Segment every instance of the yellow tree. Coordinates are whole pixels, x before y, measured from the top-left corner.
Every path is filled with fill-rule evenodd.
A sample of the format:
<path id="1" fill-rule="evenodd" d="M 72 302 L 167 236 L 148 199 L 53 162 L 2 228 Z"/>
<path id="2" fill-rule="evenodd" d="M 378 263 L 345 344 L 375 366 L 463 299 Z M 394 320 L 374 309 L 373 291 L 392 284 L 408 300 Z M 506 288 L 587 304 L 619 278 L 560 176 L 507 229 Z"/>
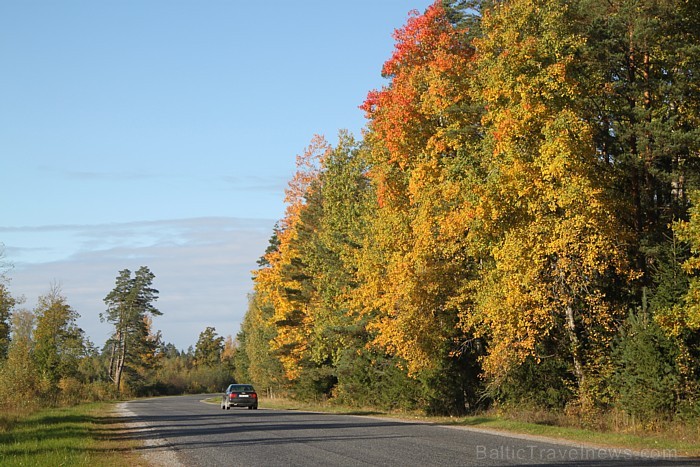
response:
<path id="1" fill-rule="evenodd" d="M 477 286 L 478 300 L 464 315 L 464 325 L 475 328 L 489 339 L 489 352 L 484 362 L 485 373 L 496 383 L 512 369 L 529 357 L 539 360 L 538 346 L 549 339 L 559 343 L 560 351 L 569 361 L 579 387 L 597 363 L 609 342 L 618 312 L 606 298 L 604 286 L 610 275 L 627 273 L 625 246 L 627 235 L 618 222 L 621 209 L 609 190 L 608 170 L 596 152 L 591 128 L 580 113 L 581 88 L 575 60 L 586 41 L 573 30 L 574 19 L 567 3 L 555 0 L 512 0 L 497 4 L 485 14 L 482 23 L 483 36 L 475 41 L 478 59 L 479 93 L 487 110 L 484 116 L 484 164 L 490 169 L 480 207 L 485 236 L 490 239 L 491 267 L 486 268 Z"/>
<path id="2" fill-rule="evenodd" d="M 411 373 L 434 369 L 448 356 L 457 327 L 456 309 L 449 305 L 450 298 L 471 271 L 466 237 L 473 217 L 471 179 L 478 113 L 474 108 L 467 89 L 470 85 L 473 51 L 465 38 L 465 32 L 452 25 L 442 2 L 437 1 L 422 14 L 413 11 L 405 26 L 395 31 L 396 46 L 391 58 L 384 64 L 383 75 L 391 80 L 383 89 L 370 92 L 363 106 L 369 120 L 365 140 L 370 149 L 370 177 L 377 190 L 377 211 L 369 228 L 359 271 L 362 284 L 358 297 L 365 314 L 371 316 L 370 329 L 376 333 L 375 343 L 403 359 Z"/>
<path id="3" fill-rule="evenodd" d="M 278 244 L 276 248 L 268 252 L 264 258 L 267 265 L 254 273 L 255 288 L 257 293 L 272 305 L 273 311 L 270 321 L 275 325 L 277 332 L 272 343 L 272 348 L 279 357 L 288 379 L 295 380 L 300 376 L 301 362 L 308 357 L 309 340 L 313 322 L 311 282 L 306 270 L 306 259 L 303 252 L 300 238 L 304 235 L 304 228 L 310 228 L 308 217 L 303 219 L 308 209 L 307 200 L 318 187 L 318 180 L 323 160 L 331 150 L 324 138 L 316 135 L 303 154 L 297 157 L 298 170 L 290 182 L 286 192 L 287 209 L 277 232 Z"/>

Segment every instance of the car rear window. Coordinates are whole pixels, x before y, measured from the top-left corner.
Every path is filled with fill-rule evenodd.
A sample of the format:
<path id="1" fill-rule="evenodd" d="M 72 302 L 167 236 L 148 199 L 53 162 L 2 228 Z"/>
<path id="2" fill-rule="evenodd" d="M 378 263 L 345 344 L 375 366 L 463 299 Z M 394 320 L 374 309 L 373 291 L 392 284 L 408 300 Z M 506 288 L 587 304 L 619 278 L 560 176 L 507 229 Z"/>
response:
<path id="1" fill-rule="evenodd" d="M 230 387 L 230 392 L 254 392 L 254 390 L 253 386 L 249 385 L 233 385 L 231 386 Z"/>

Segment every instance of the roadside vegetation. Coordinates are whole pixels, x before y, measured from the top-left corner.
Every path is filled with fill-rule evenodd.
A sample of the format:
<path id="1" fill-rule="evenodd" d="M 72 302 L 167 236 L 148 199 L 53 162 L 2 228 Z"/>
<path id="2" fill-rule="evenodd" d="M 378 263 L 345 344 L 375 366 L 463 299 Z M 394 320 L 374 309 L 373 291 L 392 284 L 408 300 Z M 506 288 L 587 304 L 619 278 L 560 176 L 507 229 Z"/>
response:
<path id="1" fill-rule="evenodd" d="M 41 409 L 67 407 L 98 401 L 109 401 L 142 396 L 165 395 L 219 391 L 232 380 L 234 344 L 231 337 L 218 336 L 213 326 L 202 331 L 195 346 L 183 352 L 164 342 L 160 332 L 153 330 L 151 316 L 161 314 L 154 306 L 158 291 L 151 286 L 154 275 L 144 266 L 132 276 L 129 270 L 119 271 L 115 289 L 106 296 L 106 320 L 114 324 L 114 331 L 101 350 L 97 349 L 76 324 L 79 314 L 70 305 L 58 286 L 53 285 L 47 293 L 39 298 L 35 310 L 25 309 L 10 293 L 8 279 L 0 274 L 0 423 L 0 427 L 7 427 Z"/>
<path id="2" fill-rule="evenodd" d="M 361 139 L 341 130 L 334 145 L 318 135 L 298 159 L 298 169 L 286 192 L 287 208 L 254 272 L 254 293 L 236 339 L 219 337 L 213 328 L 204 329 L 195 347 L 180 352 L 152 328 L 158 294 L 149 268 L 119 271 L 114 290 L 106 294 L 104 319 L 115 327 L 103 348 L 96 348 L 76 325 L 77 314 L 54 286 L 32 311 L 23 309 L 5 280 L 0 281 L 0 410 L 24 416 L 40 408 L 133 396 L 218 391 L 233 380 L 255 383 L 260 395 L 382 412 L 417 413 L 512 426 L 533 422 L 540 430 L 583 430 L 698 444 L 700 417 L 700 89 L 700 9 L 688 0 L 438 0 L 423 13 L 415 12 L 394 35 L 397 45 L 381 71 L 387 85 L 369 93 L 362 107 L 369 121 Z"/>
<path id="3" fill-rule="evenodd" d="M 316 136 L 298 159 L 298 169 L 286 192 L 287 207 L 254 274 L 255 291 L 239 334 L 234 364 L 237 379 L 255 382 L 261 392 L 306 401 L 453 416 L 495 413 L 517 420 L 523 414 L 539 414 L 545 424 L 608 432 L 697 438 L 700 415 L 700 209 L 700 87 L 697 82 L 700 10 L 688 1 L 598 0 L 445 0 L 414 14 L 394 33 L 395 49 L 382 68 L 386 86 L 370 92 L 362 106 L 369 122 L 360 140 L 341 130 L 335 143 Z"/>
<path id="4" fill-rule="evenodd" d="M 129 438 L 127 431 L 118 418 L 112 417 L 110 413 L 114 405 L 107 403 L 98 404 L 87 404 L 69 408 L 42 409 L 30 415 L 4 415 L 0 421 L 0 458 L 3 466 L 57 466 L 62 465 L 119 467 L 146 465 L 138 452 L 139 442 Z"/>

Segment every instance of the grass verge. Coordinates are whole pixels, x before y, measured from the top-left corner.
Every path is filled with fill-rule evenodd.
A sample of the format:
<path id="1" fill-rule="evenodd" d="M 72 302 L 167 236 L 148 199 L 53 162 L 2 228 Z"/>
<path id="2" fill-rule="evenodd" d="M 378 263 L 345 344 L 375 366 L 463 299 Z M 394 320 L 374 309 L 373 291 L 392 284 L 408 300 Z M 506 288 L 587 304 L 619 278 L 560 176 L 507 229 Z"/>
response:
<path id="1" fill-rule="evenodd" d="M 463 417 L 441 422 L 450 425 L 486 428 L 502 431 L 540 436 L 565 440 L 577 443 L 628 449 L 637 451 L 662 450 L 674 452 L 678 455 L 695 457 L 700 455 L 700 445 L 689 440 L 670 437 L 664 433 L 642 435 L 625 433 L 604 432 L 580 428 L 555 426 L 514 420 L 499 416 L 476 416 L 472 417 Z"/>
<path id="2" fill-rule="evenodd" d="M 582 444 L 629 449 L 637 451 L 648 450 L 668 450 L 683 456 L 700 457 L 700 445 L 695 440 L 697 436 L 678 436 L 674 433 L 637 434 L 605 432 L 572 427 L 566 427 L 540 423 L 526 422 L 513 419 L 505 415 L 485 415 L 465 417 L 449 417 L 427 416 L 417 412 L 385 412 L 370 408 L 355 408 L 322 402 L 303 402 L 281 398 L 269 399 L 264 397 L 260 402 L 261 408 L 292 410 L 305 410 L 331 413 L 382 416 L 393 418 L 416 420 L 443 425 L 483 428 L 511 433 L 524 434 L 558 439 Z"/>
<path id="3" fill-rule="evenodd" d="M 0 424 L 0 458 L 3 466 L 66 465 L 100 467 L 143 466 L 147 465 L 136 450 L 139 446 L 138 442 L 128 437 L 120 419 L 111 415 L 115 407 L 113 403 L 95 403 L 66 408 L 40 410 L 30 415 L 22 416 L 4 417 L 4 422 Z"/>

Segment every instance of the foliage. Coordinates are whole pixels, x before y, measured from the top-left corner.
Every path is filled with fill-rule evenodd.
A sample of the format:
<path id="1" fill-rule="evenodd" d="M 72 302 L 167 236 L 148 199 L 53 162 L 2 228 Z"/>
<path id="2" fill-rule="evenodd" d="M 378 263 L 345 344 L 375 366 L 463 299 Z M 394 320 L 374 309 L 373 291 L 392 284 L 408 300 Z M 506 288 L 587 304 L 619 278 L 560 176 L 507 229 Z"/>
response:
<path id="1" fill-rule="evenodd" d="M 630 314 L 620 333 L 619 341 L 615 349 L 615 358 L 617 369 L 614 380 L 614 385 L 619 393 L 617 401 L 621 409 L 642 419 L 649 419 L 659 416 L 669 417 L 675 412 L 678 395 L 680 377 L 676 361 L 679 351 L 678 345 L 673 338 L 665 334 L 659 325 L 651 319 L 648 313 L 641 311 L 635 314 Z"/>
<path id="2" fill-rule="evenodd" d="M 100 317 L 114 325 L 114 331 L 109 341 L 110 351 L 109 376 L 114 383 L 118 392 L 122 390 L 122 377 L 125 370 L 133 375 L 137 371 L 152 364 L 152 358 L 158 343 L 158 337 L 150 335 L 150 326 L 149 315 L 156 316 L 163 314 L 152 304 L 158 297 L 158 291 L 151 286 L 155 276 L 147 267 L 143 266 L 132 275 L 131 271 L 127 269 L 120 271 L 117 277 L 115 288 L 103 299 L 108 308 Z"/>
<path id="3" fill-rule="evenodd" d="M 212 327 L 204 329 L 195 347 L 181 353 L 151 329 L 157 295 L 149 268 L 120 271 L 103 317 L 115 330 L 101 353 L 85 341 L 83 354 L 67 343 L 79 341 L 74 312 L 61 297 L 46 297 L 35 315 L 17 308 L 6 280 L 0 280 L 0 363 L 2 397 L 15 397 L 10 391 L 44 391 L 35 369 L 22 366 L 20 356 L 29 355 L 46 382 L 60 386 L 65 402 L 102 395 L 108 383 L 137 395 L 218 389 L 232 379 L 255 383 L 263 393 L 392 409 L 422 408 L 430 413 L 463 414 L 491 404 L 585 415 L 590 423 L 605 410 L 647 420 L 700 415 L 700 159 L 699 8 L 688 0 L 438 0 L 423 12 L 410 12 L 406 24 L 394 32 L 395 48 L 381 70 L 387 84 L 369 93 L 361 106 L 368 120 L 361 140 L 341 130 L 334 145 L 317 135 L 297 161 L 297 170 L 285 193 L 287 206 L 253 275 L 254 287 L 237 339 L 218 337 Z"/>
<path id="4" fill-rule="evenodd" d="M 12 311 L 16 303 L 16 301 L 10 293 L 9 289 L 2 276 L 0 276 L 0 362 L 6 358 L 10 343 L 10 322 L 12 314 Z"/>
<path id="5" fill-rule="evenodd" d="M 56 387 L 60 379 L 65 382 L 67 378 L 73 378 L 77 376 L 79 362 L 85 353 L 83 331 L 75 324 L 79 314 L 69 306 L 65 297 L 61 295 L 60 288 L 55 284 L 47 294 L 39 297 L 38 304 L 35 310 L 36 320 L 36 328 L 34 332 L 35 347 L 33 355 L 37 370 L 41 376 L 50 387 Z"/>
<path id="6" fill-rule="evenodd" d="M 12 318 L 12 339 L 6 360 L 0 367 L 0 409 L 8 411 L 27 411 L 35 404 L 40 394 L 36 368 L 32 358 L 26 358 L 32 355 L 34 345 L 32 336 L 35 317 L 31 310 L 21 309 L 14 312 Z"/>
<path id="7" fill-rule="evenodd" d="M 198 366 L 207 366 L 211 367 L 220 363 L 222 359 L 222 354 L 224 346 L 224 337 L 217 335 L 214 327 L 207 327 L 204 331 L 200 333 L 198 340 L 195 347 L 195 361 Z"/>
<path id="8" fill-rule="evenodd" d="M 378 205 L 366 239 L 363 261 L 360 266 L 361 292 L 365 295 L 364 312 L 370 315 L 369 328 L 376 331 L 375 343 L 405 360 L 409 373 L 433 370 L 448 355 L 450 342 L 457 337 L 457 310 L 448 304 L 462 282 L 472 274 L 469 248 L 462 243 L 471 223 L 472 196 L 468 148 L 474 143 L 474 128 L 479 118 L 467 91 L 471 85 L 473 48 L 466 44 L 460 31 L 451 25 L 442 7 L 435 3 L 422 16 L 415 12 L 404 27 L 394 33 L 397 42 L 393 55 L 384 65 L 383 74 L 391 79 L 390 84 L 379 91 L 371 91 L 363 106 L 370 121 L 366 139 L 369 144 L 370 177 L 376 189 Z"/>
<path id="9" fill-rule="evenodd" d="M 687 199 L 699 179 L 697 54 L 700 49 L 696 10 L 687 2 L 560 0 L 445 0 L 431 5 L 424 13 L 412 12 L 406 24 L 394 32 L 396 47 L 381 71 L 388 84 L 369 93 L 362 107 L 369 121 L 359 144 L 342 134 L 336 147 L 316 138 L 303 157 L 287 192 L 288 207 L 254 276 L 256 293 L 239 336 L 239 360 L 251 379 L 286 381 L 281 385 L 305 397 L 330 397 L 345 403 L 366 403 L 357 388 L 371 389 L 379 406 L 385 393 L 405 407 L 419 405 L 436 412 L 460 413 L 490 402 L 576 411 L 621 405 L 636 389 L 613 384 L 613 375 L 636 371 L 656 351 L 656 362 L 671 362 L 677 376 L 659 382 L 679 400 L 692 401 L 698 393 L 694 385 L 699 370 L 694 249 L 696 216 Z M 656 344 L 642 338 L 623 310 L 638 308 L 648 295 L 650 323 L 641 328 Z M 267 373 L 251 371 L 262 360 Z M 669 408 L 658 404 L 650 412 Z"/>

